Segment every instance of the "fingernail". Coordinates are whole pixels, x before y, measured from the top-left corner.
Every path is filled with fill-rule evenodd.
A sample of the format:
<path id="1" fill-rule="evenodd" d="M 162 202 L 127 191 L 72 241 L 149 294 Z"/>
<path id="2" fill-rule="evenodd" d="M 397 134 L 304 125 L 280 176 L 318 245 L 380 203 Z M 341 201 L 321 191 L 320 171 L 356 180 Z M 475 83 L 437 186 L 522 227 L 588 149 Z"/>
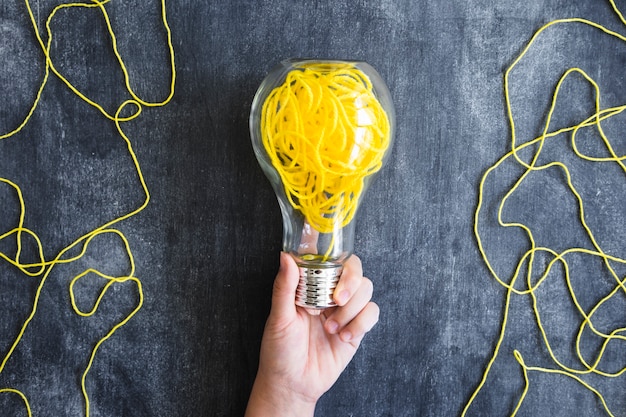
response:
<path id="1" fill-rule="evenodd" d="M 336 333 L 339 326 L 337 322 L 333 320 L 328 320 L 326 323 L 327 330 L 332 334 Z"/>
<path id="2" fill-rule="evenodd" d="M 340 338 L 345 342 L 349 342 L 352 338 L 353 337 L 352 333 L 348 331 L 345 331 L 340 334 Z"/>
<path id="3" fill-rule="evenodd" d="M 340 291 L 336 298 L 336 301 L 338 305 L 344 305 L 348 300 L 350 296 L 350 295 L 349 291 L 344 289 L 345 290 Z"/>
<path id="4" fill-rule="evenodd" d="M 279 269 L 284 269 L 286 266 L 286 257 L 288 256 L 287 253 L 283 252 L 280 253 L 279 264 Z"/>

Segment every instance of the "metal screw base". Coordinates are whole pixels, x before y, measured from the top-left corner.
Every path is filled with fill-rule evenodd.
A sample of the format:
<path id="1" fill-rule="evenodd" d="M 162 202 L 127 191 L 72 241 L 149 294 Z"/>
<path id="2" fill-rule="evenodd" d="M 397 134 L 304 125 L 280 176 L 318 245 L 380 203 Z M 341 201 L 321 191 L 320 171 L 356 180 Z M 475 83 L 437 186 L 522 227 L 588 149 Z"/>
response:
<path id="1" fill-rule="evenodd" d="M 342 270 L 342 266 L 333 265 L 331 266 L 325 266 L 299 267 L 300 273 L 300 279 L 296 294 L 296 305 L 309 308 L 322 309 L 336 305 L 333 299 L 333 292 L 339 280 Z"/>

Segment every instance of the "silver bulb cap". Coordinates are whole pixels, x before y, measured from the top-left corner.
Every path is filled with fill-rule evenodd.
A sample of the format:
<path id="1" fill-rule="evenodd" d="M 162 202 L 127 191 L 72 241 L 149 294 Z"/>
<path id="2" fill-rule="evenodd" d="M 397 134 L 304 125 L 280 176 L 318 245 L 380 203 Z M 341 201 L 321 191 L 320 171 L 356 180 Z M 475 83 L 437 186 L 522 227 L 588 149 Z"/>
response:
<path id="1" fill-rule="evenodd" d="M 296 305 L 307 308 L 320 309 L 336 306 L 333 300 L 333 293 L 339 280 L 342 270 L 342 265 L 335 265 L 327 266 L 319 266 L 299 267 L 300 275 L 299 283 L 296 294 Z"/>

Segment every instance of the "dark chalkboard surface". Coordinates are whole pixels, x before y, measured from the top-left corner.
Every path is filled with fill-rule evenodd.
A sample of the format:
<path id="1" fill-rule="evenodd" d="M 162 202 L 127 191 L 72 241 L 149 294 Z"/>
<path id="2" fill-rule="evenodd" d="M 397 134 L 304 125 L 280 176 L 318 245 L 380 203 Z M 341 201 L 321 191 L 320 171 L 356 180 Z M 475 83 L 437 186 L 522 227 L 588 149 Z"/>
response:
<path id="1" fill-rule="evenodd" d="M 91 416 L 242 416 L 258 362 L 258 352 L 282 238 L 280 215 L 274 194 L 254 158 L 248 134 L 248 117 L 253 94 L 268 71 L 280 60 L 292 57 L 356 59 L 371 63 L 389 84 L 397 112 L 396 140 L 390 160 L 368 192 L 358 217 L 356 251 L 375 286 L 374 300 L 382 307 L 380 320 L 335 386 L 318 402 L 318 416 L 459 416 L 493 355 L 505 311 L 506 289 L 493 278 L 480 254 L 473 228 L 481 176 L 512 147 L 503 88 L 504 72 L 538 28 L 553 19 L 578 17 L 590 19 L 623 34 L 626 30 L 608 1 L 364 1 L 178 1 L 166 2 L 176 62 L 176 90 L 171 102 L 162 107 L 143 107 L 140 117 L 122 124 L 139 161 L 152 199 L 144 211 L 114 226 L 129 240 L 143 292 L 143 308 L 99 348 L 86 381 Z M 80 99 L 55 74 L 50 74 L 37 108 L 22 131 L 0 142 L 0 176 L 20 185 L 26 206 L 24 226 L 37 233 L 48 260 L 85 233 L 139 207 L 145 199 L 131 156 L 114 123 Z M 71 308 L 70 280 L 89 267 L 117 277 L 130 273 L 130 262 L 117 234 L 96 236 L 82 259 L 54 267 L 41 289 L 37 312 L 0 375 L 0 386 L 18 389 L 28 397 L 34 416 L 84 416 L 81 378 L 94 345 L 135 308 L 139 300 L 138 286 L 130 280 L 110 287 L 94 317 L 80 317 Z M 526 142 L 542 133 L 557 79 L 570 67 L 580 67 L 600 85 L 602 109 L 626 102 L 624 70 L 626 43 L 587 25 L 571 23 L 548 28 L 511 75 L 509 84 L 518 142 Z M 58 72 L 111 113 L 129 96 L 99 8 L 60 9 L 51 22 L 50 55 Z M 159 0 L 113 0 L 105 6 L 134 91 L 145 101 L 161 101 L 168 95 L 171 71 Z M 45 61 L 23 0 L 3 0 L 0 6 L 0 133 L 17 128 L 29 110 L 45 75 Z M 530 295 L 512 295 L 506 333 L 486 383 L 466 415 L 471 416 L 510 416 L 522 392 L 525 378 L 513 352 L 520 351 L 527 366 L 554 367 L 536 324 Z M 567 133 L 548 143 L 539 162 L 566 161 L 585 201 L 585 217 L 606 254 L 623 258 L 626 254 L 625 173 L 617 163 L 590 163 L 575 158 Z M 568 190 L 564 171 L 555 167 L 531 174 L 504 206 L 503 218 L 532 226 L 538 245 L 561 251 L 571 247 L 594 247 L 578 222 L 578 204 Z M 481 235 L 490 264 L 507 283 L 530 242 L 521 229 L 497 227 L 498 203 L 524 169 L 506 162 L 485 183 Z M 518 416 L 605 415 L 601 400 L 572 377 L 530 371 L 530 388 Z M 576 337 L 581 318 L 567 292 L 560 263 L 537 292 L 543 322 L 553 349 L 565 365 L 581 369 L 576 360 Z M 0 262 L 0 351 L 4 357 L 30 313 L 42 276 L 29 277 L 7 262 Z M 590 254 L 571 257 L 571 282 L 586 313 L 617 285 L 606 263 Z M 550 128 L 556 130 L 579 122 L 594 112 L 594 91 L 580 74 L 566 82 Z M 624 415 L 626 379 L 589 375 L 583 379 L 601 392 L 614 415 Z M 598 332 L 608 332 L 625 326 L 624 290 L 596 310 Z M 0 235 L 18 226 L 20 207 L 14 189 L 4 182 L 0 186 Z M 87 311 L 105 282 L 92 275 L 74 286 L 78 306 Z M 624 340 L 609 342 L 600 369 L 615 373 L 626 365 Z M 618 114 L 602 125 L 618 156 L 625 154 L 624 117 Z M 594 156 L 608 156 L 596 127 L 580 132 L 579 147 Z M 60 1 L 32 0 L 33 17 L 46 43 L 46 18 Z M 16 393 L 0 393 L 2 416 L 25 416 L 24 404 Z M 601 340 L 585 330 L 581 344 L 585 359 L 601 351 Z M 16 256 L 15 234 L 0 240 L 0 252 Z M 34 241 L 25 237 L 22 261 L 37 259 Z M 607 261 L 621 280 L 626 268 L 617 261 Z M 535 262 L 545 268 L 553 258 L 544 253 Z M 520 156 L 530 161 L 531 147 Z M 528 288 L 520 277 L 516 289 Z"/>

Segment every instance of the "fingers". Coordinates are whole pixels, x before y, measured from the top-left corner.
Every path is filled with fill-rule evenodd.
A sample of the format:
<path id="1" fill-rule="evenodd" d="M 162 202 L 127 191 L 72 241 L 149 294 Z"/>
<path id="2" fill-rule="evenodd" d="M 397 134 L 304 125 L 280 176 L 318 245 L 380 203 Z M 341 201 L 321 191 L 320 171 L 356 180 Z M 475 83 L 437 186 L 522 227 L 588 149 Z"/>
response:
<path id="1" fill-rule="evenodd" d="M 288 317 L 296 312 L 295 302 L 295 296 L 299 278 L 299 273 L 297 265 L 291 255 L 281 251 L 280 258 L 280 267 L 273 285 L 272 308 L 272 314 L 275 314 L 279 317 Z"/>
<path id="2" fill-rule="evenodd" d="M 338 334 L 342 341 L 358 344 L 365 334 L 378 322 L 379 314 L 379 308 L 375 303 L 370 301 L 373 293 L 373 285 L 370 280 L 362 276 L 362 272 L 360 260 L 354 256 L 352 261 L 346 264 L 338 288 L 340 293 L 335 296 L 340 307 L 324 312 L 325 319 L 324 326 L 327 332 L 331 334 Z"/>
<path id="3" fill-rule="evenodd" d="M 345 262 L 342 274 L 336 288 L 335 288 L 333 297 L 335 302 L 338 306 L 342 306 L 346 304 L 356 292 L 362 284 L 363 276 L 362 265 L 360 259 L 355 255 L 353 255 Z"/>
<path id="4" fill-rule="evenodd" d="M 362 284 L 357 290 L 352 298 L 343 306 L 335 309 L 326 318 L 324 325 L 327 332 L 331 334 L 338 334 L 345 343 L 354 339 L 359 339 L 377 323 L 379 314 L 379 309 L 377 305 L 370 301 L 373 289 L 371 281 L 366 278 L 362 278 Z"/>
<path id="5" fill-rule="evenodd" d="M 369 302 L 361 312 L 350 322 L 342 329 L 339 335 L 342 341 L 352 343 L 356 348 L 367 332 L 371 330 L 378 321 L 379 315 L 379 306 L 373 302 Z"/>

